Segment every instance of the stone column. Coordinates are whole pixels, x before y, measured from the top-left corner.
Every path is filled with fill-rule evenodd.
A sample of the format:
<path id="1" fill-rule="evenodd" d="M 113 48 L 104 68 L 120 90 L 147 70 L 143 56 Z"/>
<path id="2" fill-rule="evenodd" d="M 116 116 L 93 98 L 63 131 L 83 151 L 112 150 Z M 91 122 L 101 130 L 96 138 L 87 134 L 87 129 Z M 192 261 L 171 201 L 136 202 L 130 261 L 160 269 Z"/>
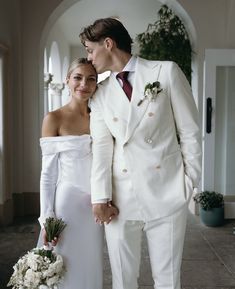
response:
<path id="1" fill-rule="evenodd" d="M 48 72 L 46 73 L 44 73 L 44 115 L 46 115 L 48 113 L 49 109 L 49 85 L 51 82 L 53 78 L 53 75 Z"/>
<path id="2" fill-rule="evenodd" d="M 50 83 L 51 94 L 52 102 L 52 110 L 54 110 L 60 108 L 62 105 L 62 90 L 63 90 L 65 86 L 64 83 Z"/>

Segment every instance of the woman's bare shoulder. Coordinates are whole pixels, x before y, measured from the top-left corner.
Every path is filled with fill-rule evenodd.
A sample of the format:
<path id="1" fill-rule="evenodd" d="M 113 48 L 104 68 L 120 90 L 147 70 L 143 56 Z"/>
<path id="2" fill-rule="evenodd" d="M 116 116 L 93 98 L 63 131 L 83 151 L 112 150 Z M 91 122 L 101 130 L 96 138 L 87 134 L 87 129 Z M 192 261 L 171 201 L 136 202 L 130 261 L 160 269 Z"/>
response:
<path id="1" fill-rule="evenodd" d="M 60 125 L 63 114 L 62 110 L 61 109 L 57 109 L 57 110 L 49 112 L 44 118 L 43 120 L 42 129 L 42 137 L 54 136 L 58 136 L 59 130 Z"/>

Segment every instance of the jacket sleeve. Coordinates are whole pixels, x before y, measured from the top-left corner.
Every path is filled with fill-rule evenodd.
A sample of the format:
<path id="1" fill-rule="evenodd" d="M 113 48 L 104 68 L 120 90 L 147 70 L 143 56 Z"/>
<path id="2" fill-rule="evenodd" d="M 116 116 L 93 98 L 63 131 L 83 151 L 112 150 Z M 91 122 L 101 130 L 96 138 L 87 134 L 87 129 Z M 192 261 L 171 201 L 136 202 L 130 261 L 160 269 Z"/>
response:
<path id="1" fill-rule="evenodd" d="M 198 112 L 192 93 L 191 88 L 185 76 L 177 64 L 171 61 L 170 68 L 170 86 L 171 102 L 176 128 L 178 135 L 184 164 L 185 174 L 189 177 L 192 182 L 193 189 L 198 186 L 201 176 L 201 135 L 199 127 L 199 116 Z"/>
<path id="2" fill-rule="evenodd" d="M 58 153 L 51 153 L 49 154 L 43 154 L 42 157 L 42 167 L 40 181 L 40 216 L 38 220 L 42 228 L 45 222 L 46 218 L 51 217 L 55 217 L 54 206 L 55 194 L 57 181 L 58 179 Z"/>
<path id="3" fill-rule="evenodd" d="M 113 137 L 110 132 L 105 122 L 101 108 L 101 106 L 96 97 L 91 103 L 91 112 L 90 125 L 92 140 L 92 146 L 93 158 L 91 174 L 91 195 L 92 203 L 96 203 L 103 199 L 112 200 L 112 169 L 113 147 Z"/>

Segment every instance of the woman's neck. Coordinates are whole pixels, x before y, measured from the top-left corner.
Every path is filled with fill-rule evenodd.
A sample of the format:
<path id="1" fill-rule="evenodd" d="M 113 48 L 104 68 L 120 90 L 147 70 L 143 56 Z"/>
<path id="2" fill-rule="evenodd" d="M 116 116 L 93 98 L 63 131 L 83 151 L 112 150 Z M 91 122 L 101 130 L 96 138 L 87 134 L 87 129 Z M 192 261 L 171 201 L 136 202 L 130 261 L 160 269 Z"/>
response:
<path id="1" fill-rule="evenodd" d="M 80 101 L 73 99 L 68 103 L 68 109 L 72 111 L 76 111 L 78 113 L 82 116 L 87 116 L 89 113 L 88 101 Z"/>

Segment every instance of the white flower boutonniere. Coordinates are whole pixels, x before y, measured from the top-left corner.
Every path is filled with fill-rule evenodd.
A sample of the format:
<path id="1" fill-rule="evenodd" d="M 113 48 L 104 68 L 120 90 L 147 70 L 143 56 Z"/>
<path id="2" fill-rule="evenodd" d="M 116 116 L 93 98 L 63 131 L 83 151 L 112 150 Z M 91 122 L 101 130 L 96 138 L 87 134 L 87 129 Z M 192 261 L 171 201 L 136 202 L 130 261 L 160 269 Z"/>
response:
<path id="1" fill-rule="evenodd" d="M 158 94 L 162 91 L 162 89 L 160 85 L 160 82 L 158 81 L 154 81 L 156 82 L 146 84 L 145 87 L 144 94 L 144 98 L 140 100 L 138 104 L 136 105 L 140 106 L 145 99 L 148 98 L 150 102 L 151 101 L 156 101 L 156 98 Z"/>

